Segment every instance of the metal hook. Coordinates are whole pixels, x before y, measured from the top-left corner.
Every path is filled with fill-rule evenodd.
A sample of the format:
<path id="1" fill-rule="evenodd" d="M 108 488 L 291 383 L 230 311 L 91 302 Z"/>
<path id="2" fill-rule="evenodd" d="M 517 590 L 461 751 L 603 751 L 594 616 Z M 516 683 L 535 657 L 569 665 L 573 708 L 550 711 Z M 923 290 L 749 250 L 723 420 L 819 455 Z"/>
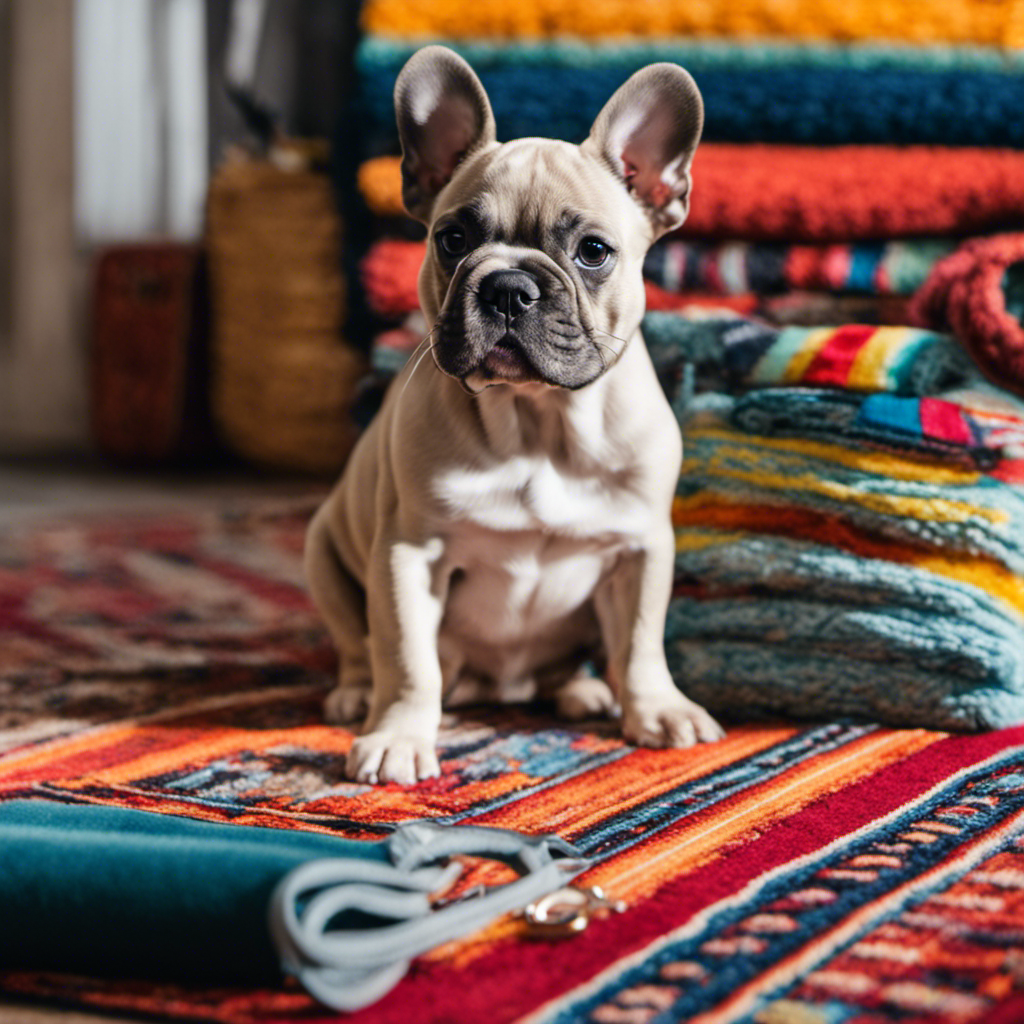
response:
<path id="1" fill-rule="evenodd" d="M 609 899 L 598 885 L 585 888 L 568 886 L 551 893 L 529 904 L 522 913 L 532 935 L 545 938 L 555 938 L 568 937 L 584 931 L 594 917 L 602 917 L 611 912 L 618 913 L 624 912 L 627 908 L 623 901 Z"/>

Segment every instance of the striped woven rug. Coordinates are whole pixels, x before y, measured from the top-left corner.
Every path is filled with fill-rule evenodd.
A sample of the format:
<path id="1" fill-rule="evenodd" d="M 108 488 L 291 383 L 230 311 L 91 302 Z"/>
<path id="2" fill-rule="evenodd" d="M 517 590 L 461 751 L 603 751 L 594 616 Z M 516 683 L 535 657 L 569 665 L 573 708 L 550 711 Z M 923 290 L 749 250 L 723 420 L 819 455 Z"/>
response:
<path id="1" fill-rule="evenodd" d="M 514 1022 L 636 1024 L 674 1021 L 829 1024 L 1021 1021 L 1024 1015 L 1024 729 L 971 736 L 880 728 L 864 722 L 750 723 L 738 707 L 725 742 L 689 751 L 643 751 L 623 744 L 610 723 L 565 727 L 540 708 L 468 710 L 446 720 L 441 742 L 443 776 L 410 788 L 361 786 L 345 780 L 341 766 L 352 735 L 322 723 L 318 706 L 331 681 L 334 655 L 301 587 L 301 536 L 313 502 L 299 501 L 126 520 L 78 520 L 9 531 L 0 540 L 0 799 L 34 797 L 137 808 L 210 820 L 377 838 L 398 821 L 421 818 L 559 833 L 596 861 L 584 879 L 629 904 L 575 938 L 546 943 L 529 938 L 516 917 L 431 953 L 381 1003 L 347 1018 L 357 1024 Z M 0 981 L 5 992 L 166 1018 L 239 1024 L 334 1019 L 294 987 L 263 991 L 210 990 L 8 972 Z"/>

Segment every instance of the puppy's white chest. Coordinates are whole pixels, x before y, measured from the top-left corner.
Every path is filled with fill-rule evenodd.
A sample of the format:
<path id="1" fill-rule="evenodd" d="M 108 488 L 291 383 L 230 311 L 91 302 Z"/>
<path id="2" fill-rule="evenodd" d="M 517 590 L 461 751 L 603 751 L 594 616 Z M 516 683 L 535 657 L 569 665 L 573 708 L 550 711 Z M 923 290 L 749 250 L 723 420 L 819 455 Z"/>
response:
<path id="1" fill-rule="evenodd" d="M 648 524 L 652 512 L 642 501 L 615 487 L 610 477 L 584 477 L 562 472 L 548 460 L 523 457 L 481 474 L 449 473 L 444 480 L 446 507 L 451 519 L 446 531 L 446 561 L 454 573 L 441 632 L 460 645 L 468 663 L 499 678 L 515 678 L 596 641 L 597 629 L 592 597 L 624 549 L 632 547 Z"/>
<path id="2" fill-rule="evenodd" d="M 643 535 L 649 523 L 650 511 L 646 504 L 617 483 L 613 474 L 583 475 L 564 471 L 545 457 L 519 456 L 486 470 L 451 470 L 442 477 L 435 492 L 452 522 L 499 533 L 537 531 L 592 543 L 603 540 L 610 544 L 620 544 L 629 538 Z"/>

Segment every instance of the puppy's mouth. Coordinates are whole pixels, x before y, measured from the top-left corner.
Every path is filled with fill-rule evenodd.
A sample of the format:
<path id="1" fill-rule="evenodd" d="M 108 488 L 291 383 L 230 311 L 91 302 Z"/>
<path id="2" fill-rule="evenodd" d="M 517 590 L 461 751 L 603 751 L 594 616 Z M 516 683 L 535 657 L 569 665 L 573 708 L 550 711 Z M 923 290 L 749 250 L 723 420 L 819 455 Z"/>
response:
<path id="1" fill-rule="evenodd" d="M 539 382 L 542 378 L 529 359 L 517 338 L 510 333 L 506 333 L 489 350 L 480 366 L 480 371 L 488 380 L 501 381 L 512 383 Z"/>

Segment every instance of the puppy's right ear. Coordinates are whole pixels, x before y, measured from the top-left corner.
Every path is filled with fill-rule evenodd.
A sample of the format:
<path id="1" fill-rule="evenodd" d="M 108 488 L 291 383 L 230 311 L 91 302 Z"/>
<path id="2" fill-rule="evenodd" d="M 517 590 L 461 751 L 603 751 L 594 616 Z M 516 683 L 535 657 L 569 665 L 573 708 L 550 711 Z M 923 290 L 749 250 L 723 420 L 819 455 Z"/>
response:
<path id="1" fill-rule="evenodd" d="M 580 147 L 597 155 L 625 186 L 648 216 L 656 237 L 681 224 L 688 213 L 692 162 L 703 128 L 703 102 L 698 88 L 692 77 L 680 66 L 669 63 L 656 63 L 637 71 L 616 91 L 595 120 L 590 136 Z"/>
<path id="2" fill-rule="evenodd" d="M 409 59 L 397 79 L 394 96 L 397 124 L 402 147 L 403 202 L 411 215 L 428 223 L 436 196 L 449 181 L 463 158 L 496 140 L 495 122 L 489 101 L 481 83 L 464 59 L 448 48 L 434 45 L 421 49 Z"/>

